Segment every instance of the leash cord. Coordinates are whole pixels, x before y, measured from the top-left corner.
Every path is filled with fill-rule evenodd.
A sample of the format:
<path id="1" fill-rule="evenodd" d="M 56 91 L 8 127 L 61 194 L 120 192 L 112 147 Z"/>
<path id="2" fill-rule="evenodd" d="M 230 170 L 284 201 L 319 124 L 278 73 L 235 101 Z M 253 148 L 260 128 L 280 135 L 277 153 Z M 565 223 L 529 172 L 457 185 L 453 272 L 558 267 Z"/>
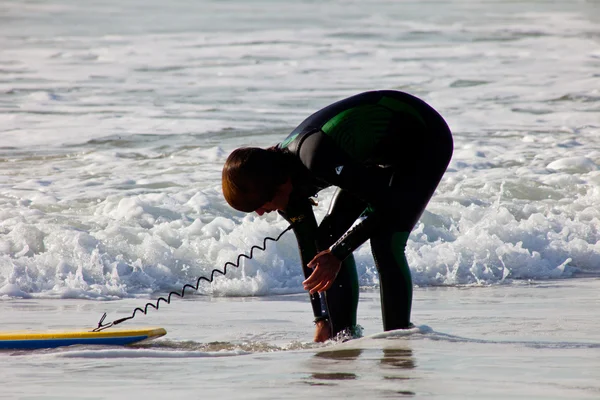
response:
<path id="1" fill-rule="evenodd" d="M 276 242 L 287 232 L 292 229 L 292 225 L 289 225 L 286 229 L 279 234 L 276 238 L 266 237 L 263 240 L 262 247 L 257 245 L 252 246 L 249 255 L 242 253 L 238 255 L 235 263 L 231 262 L 226 262 L 223 267 L 223 270 L 215 269 L 212 270 L 209 278 L 201 275 L 196 281 L 195 286 L 190 284 L 185 284 L 180 291 L 171 291 L 166 298 L 164 297 L 160 297 L 155 301 L 149 302 L 142 308 L 139 307 L 135 308 L 130 316 L 118 319 L 108 323 L 104 324 L 104 321 L 107 315 L 106 313 L 103 314 L 98 323 L 97 328 L 93 329 L 92 332 L 98 332 L 119 324 L 128 320 L 133 319 L 138 311 L 146 315 L 151 307 L 158 310 L 161 301 L 170 304 L 173 295 L 183 298 L 187 288 L 197 291 L 202 280 L 212 283 L 217 272 L 224 276 L 227 272 L 227 266 L 238 268 L 242 258 L 252 259 L 254 250 L 266 251 L 266 245 L 268 240 Z"/>

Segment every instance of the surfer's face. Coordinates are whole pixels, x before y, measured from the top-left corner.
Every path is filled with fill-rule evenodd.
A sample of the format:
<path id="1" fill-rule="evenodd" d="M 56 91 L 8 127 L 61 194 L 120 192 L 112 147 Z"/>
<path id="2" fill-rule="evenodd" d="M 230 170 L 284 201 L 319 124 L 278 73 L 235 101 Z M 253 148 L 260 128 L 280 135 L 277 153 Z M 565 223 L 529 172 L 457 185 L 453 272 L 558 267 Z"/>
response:
<path id="1" fill-rule="evenodd" d="M 288 179 L 287 181 L 278 187 L 272 200 L 266 203 L 254 211 L 260 216 L 266 213 L 279 210 L 285 210 L 288 204 L 290 195 L 293 187 L 292 186 L 291 179 Z"/>

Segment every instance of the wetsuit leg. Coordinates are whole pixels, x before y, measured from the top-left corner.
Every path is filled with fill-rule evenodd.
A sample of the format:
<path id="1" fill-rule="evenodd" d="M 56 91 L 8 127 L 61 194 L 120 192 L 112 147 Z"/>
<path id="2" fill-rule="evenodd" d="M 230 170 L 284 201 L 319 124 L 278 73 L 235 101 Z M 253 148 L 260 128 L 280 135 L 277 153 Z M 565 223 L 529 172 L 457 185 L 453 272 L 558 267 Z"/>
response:
<path id="1" fill-rule="evenodd" d="M 412 296 L 413 290 L 410 270 L 404 252 L 409 232 L 395 232 L 393 228 L 386 227 L 375 234 L 371 239 L 371 246 L 380 281 L 380 295 L 384 330 L 400 329 L 409 327 L 412 304 Z"/>
<path id="2" fill-rule="evenodd" d="M 405 248 L 409 234 L 421 216 L 441 179 L 451 158 L 453 146 L 450 131 L 441 117 L 434 111 L 426 111 L 423 115 L 427 117 L 428 130 L 421 135 L 422 140 L 411 144 L 412 153 L 405 152 L 394 167 L 394 173 L 390 181 L 393 210 L 375 210 L 383 226 L 371 238 L 371 247 L 380 279 L 380 288 L 384 329 L 389 330 L 405 328 L 409 327 L 412 302 L 412 282 L 409 268 L 405 255 Z M 407 125 L 399 120 L 397 129 L 403 129 Z"/>
<path id="3" fill-rule="evenodd" d="M 356 316 L 359 293 L 358 279 L 354 257 L 350 255 L 343 262 L 340 270 L 332 286 L 325 294 L 333 336 L 346 329 L 353 329 L 356 325 Z M 368 205 L 346 191 L 338 189 L 333 198 L 328 213 L 319 226 L 318 245 L 320 250 L 327 249 L 345 233 L 358 218 Z"/>

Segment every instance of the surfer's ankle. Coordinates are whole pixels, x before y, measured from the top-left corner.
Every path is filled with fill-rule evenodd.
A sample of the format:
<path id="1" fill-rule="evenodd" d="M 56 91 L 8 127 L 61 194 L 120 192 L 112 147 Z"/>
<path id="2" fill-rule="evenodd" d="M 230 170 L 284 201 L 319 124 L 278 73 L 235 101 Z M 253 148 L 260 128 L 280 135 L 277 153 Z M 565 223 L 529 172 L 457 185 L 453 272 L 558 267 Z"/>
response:
<path id="1" fill-rule="evenodd" d="M 329 322 L 326 320 L 322 320 L 315 322 L 316 330 L 315 329 L 314 342 L 318 343 L 327 341 L 327 340 L 331 339 L 331 330 Z"/>

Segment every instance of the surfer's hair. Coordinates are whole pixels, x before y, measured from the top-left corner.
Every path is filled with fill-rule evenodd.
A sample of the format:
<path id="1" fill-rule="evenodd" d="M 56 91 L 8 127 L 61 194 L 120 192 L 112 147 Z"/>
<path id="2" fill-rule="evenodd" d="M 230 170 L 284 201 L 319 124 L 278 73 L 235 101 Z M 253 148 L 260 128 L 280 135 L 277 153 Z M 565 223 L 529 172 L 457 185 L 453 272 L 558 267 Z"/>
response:
<path id="1" fill-rule="evenodd" d="M 286 182 L 290 175 L 285 156 L 281 151 L 276 148 L 265 149 L 252 147 L 245 147 L 234 150 L 228 157 L 222 170 L 222 186 L 224 198 L 230 206 L 237 210 L 247 212 L 255 211 L 273 199 L 279 186 Z"/>

